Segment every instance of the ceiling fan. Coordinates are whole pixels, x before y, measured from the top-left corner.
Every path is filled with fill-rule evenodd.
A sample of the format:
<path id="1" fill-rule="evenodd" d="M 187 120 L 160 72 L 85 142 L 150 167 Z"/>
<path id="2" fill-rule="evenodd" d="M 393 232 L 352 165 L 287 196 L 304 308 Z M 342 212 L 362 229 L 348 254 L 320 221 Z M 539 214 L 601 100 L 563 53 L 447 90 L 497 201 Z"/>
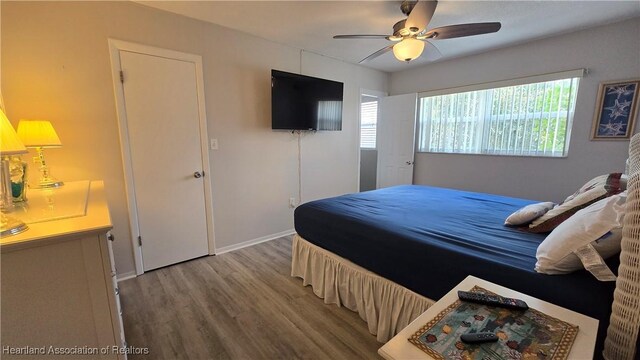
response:
<path id="1" fill-rule="evenodd" d="M 367 62 L 392 50 L 397 60 L 408 62 L 417 58 L 421 55 L 427 41 L 439 56 L 439 51 L 429 40 L 456 38 L 498 32 L 501 27 L 501 22 L 474 23 L 451 25 L 428 30 L 427 27 L 437 7 L 437 0 L 426 0 L 416 1 L 406 0 L 401 3 L 401 11 L 409 17 L 393 25 L 393 35 L 335 35 L 333 39 L 386 39 L 394 43 L 377 51 L 363 59 L 359 63 Z"/>

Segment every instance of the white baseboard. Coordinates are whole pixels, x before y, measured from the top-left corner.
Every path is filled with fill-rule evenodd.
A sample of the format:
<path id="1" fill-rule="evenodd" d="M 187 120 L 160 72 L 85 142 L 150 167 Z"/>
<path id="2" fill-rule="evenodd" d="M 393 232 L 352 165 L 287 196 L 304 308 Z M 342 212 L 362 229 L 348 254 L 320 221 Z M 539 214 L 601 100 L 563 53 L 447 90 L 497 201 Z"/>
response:
<path id="1" fill-rule="evenodd" d="M 215 254 L 218 255 L 229 252 L 261 243 L 269 241 L 274 240 L 281 237 L 295 234 L 295 230 L 292 229 L 281 232 L 246 241 L 237 244 L 221 247 L 216 249 Z"/>
<path id="2" fill-rule="evenodd" d="M 254 245 L 265 242 L 269 241 L 274 240 L 281 237 L 295 234 L 295 230 L 292 229 L 281 232 L 246 241 L 241 243 L 232 245 L 226 246 L 216 249 L 215 254 L 218 255 Z M 117 275 L 117 280 L 118 282 L 134 278 L 137 276 L 135 271 L 125 273 Z"/>
<path id="3" fill-rule="evenodd" d="M 117 275 L 117 280 L 118 282 L 134 278 L 137 276 L 135 271 L 125 273 Z"/>

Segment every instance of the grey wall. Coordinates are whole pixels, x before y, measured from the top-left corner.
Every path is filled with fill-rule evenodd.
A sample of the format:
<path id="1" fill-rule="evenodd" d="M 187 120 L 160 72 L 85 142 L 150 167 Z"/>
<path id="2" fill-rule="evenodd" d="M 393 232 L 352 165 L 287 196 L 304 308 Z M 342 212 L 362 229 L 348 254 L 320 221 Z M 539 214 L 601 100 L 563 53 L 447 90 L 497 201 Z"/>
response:
<path id="1" fill-rule="evenodd" d="M 360 152 L 361 157 L 360 160 L 360 191 L 365 191 L 372 190 L 376 189 L 377 171 L 377 150 L 373 149 L 361 149 Z"/>
<path id="2" fill-rule="evenodd" d="M 450 60 L 391 74 L 391 95 L 447 88 L 588 67 L 591 73 L 581 80 L 578 94 L 569 150 L 567 158 L 535 158 L 475 155 L 417 153 L 416 157 L 414 183 L 448 187 L 542 200 L 560 201 L 590 178 L 608 172 L 623 171 L 627 153 L 628 141 L 589 141 L 599 82 L 640 78 L 640 19 L 636 18 L 632 20 L 545 39 L 472 56 Z"/>
<path id="3" fill-rule="evenodd" d="M 388 74 L 285 46 L 219 26 L 128 2 L 8 2 L 2 1 L 2 88 L 9 117 L 15 125 L 20 118 L 48 119 L 53 123 L 65 147 L 46 154 L 56 176 L 64 180 L 103 179 L 114 225 L 116 263 L 119 275 L 129 275 L 134 269 L 115 103 L 107 39 L 112 38 L 201 55 L 203 59 L 204 84 L 209 137 L 218 139 L 220 150 L 210 151 L 211 176 L 207 178 L 212 182 L 216 249 L 226 249 L 293 230 L 293 210 L 289 206 L 289 197 L 298 197 L 297 138 L 287 132 L 271 131 L 270 70 L 276 69 L 330 79 L 344 82 L 343 130 L 304 135 L 302 139 L 302 201 L 358 191 L 358 121 L 360 88 L 387 91 Z"/>

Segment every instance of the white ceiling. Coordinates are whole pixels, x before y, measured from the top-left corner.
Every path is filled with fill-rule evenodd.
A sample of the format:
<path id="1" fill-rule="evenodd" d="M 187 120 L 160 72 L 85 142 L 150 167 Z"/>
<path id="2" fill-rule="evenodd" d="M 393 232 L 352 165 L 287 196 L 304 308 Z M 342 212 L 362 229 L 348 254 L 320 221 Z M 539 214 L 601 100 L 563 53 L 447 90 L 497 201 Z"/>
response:
<path id="1" fill-rule="evenodd" d="M 145 5 L 217 24 L 273 41 L 353 63 L 357 63 L 368 55 L 390 44 L 385 40 L 336 40 L 331 37 L 337 34 L 391 34 L 393 24 L 404 18 L 399 7 L 400 1 L 137 1 Z M 482 52 L 560 33 L 564 33 L 640 16 L 640 1 L 445 1 L 439 1 L 436 11 L 428 28 L 464 23 L 498 21 L 502 23 L 502 29 L 496 33 L 463 38 L 433 41 L 443 56 L 441 60 Z M 392 72 L 423 65 L 430 61 L 428 45 L 422 57 L 407 64 L 397 61 L 391 52 L 369 62 L 365 66 L 388 72 Z"/>

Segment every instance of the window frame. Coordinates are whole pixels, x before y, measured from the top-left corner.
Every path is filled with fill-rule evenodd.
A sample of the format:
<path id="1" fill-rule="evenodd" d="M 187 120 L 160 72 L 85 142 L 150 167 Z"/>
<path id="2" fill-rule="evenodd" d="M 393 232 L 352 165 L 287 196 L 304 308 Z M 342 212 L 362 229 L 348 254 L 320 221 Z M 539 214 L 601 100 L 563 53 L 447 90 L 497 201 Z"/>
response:
<path id="1" fill-rule="evenodd" d="M 426 91 L 418 93 L 416 132 L 416 153 L 453 155 L 503 156 L 535 158 L 556 159 L 568 157 L 572 128 L 580 82 L 584 75 L 588 74 L 588 69 L 576 69 L 565 71 L 552 73 L 484 83 L 475 84 L 451 88 Z M 483 121 L 478 125 L 480 128 L 479 133 L 481 137 L 480 144 L 480 152 L 446 151 L 439 151 L 423 150 L 422 145 L 423 129 L 426 136 L 431 136 L 431 120 L 424 124 L 422 122 L 422 98 L 455 94 L 514 86 L 520 86 L 574 78 L 579 78 L 575 86 L 573 101 L 573 112 L 567 114 L 566 135 L 565 139 L 564 150 L 561 155 L 528 154 L 515 154 L 505 153 L 487 152 L 487 137 L 488 135 L 486 130 L 487 122 L 483 114 Z M 485 113 L 486 107 L 482 107 L 481 111 Z"/>

